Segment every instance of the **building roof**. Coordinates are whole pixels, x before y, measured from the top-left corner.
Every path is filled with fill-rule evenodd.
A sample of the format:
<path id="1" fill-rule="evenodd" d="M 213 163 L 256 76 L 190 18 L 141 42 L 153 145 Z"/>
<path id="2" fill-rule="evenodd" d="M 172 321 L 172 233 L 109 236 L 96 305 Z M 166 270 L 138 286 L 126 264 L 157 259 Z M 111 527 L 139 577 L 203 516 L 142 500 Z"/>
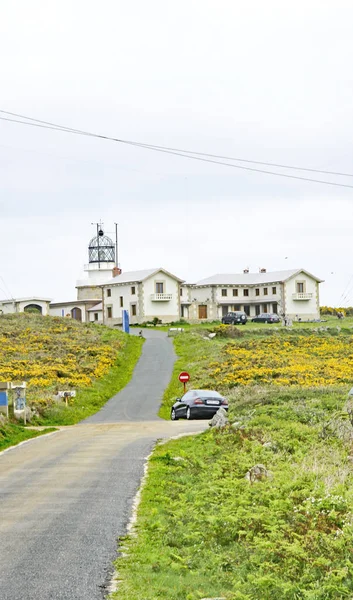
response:
<path id="1" fill-rule="evenodd" d="M 102 311 L 103 309 L 103 305 L 101 301 L 100 303 L 99 303 L 88 309 L 88 312 L 92 311 L 93 312 Z"/>
<path id="2" fill-rule="evenodd" d="M 180 282 L 184 281 L 162 268 L 155 268 L 149 269 L 128 272 L 124 272 L 120 275 L 113 277 L 101 282 L 95 282 L 94 284 L 89 280 L 79 281 L 77 287 L 98 287 L 105 286 L 128 283 L 141 282 L 159 272 L 162 272 L 170 276 Z"/>
<path id="3" fill-rule="evenodd" d="M 276 282 L 283 282 L 300 273 L 305 273 L 314 279 L 319 282 L 323 281 L 307 271 L 303 269 L 291 269 L 293 270 L 274 271 L 276 272 L 254 273 L 228 274 L 217 274 L 205 279 L 199 281 L 194 285 L 198 286 L 221 285 L 247 285 L 262 284 Z"/>
<path id="4" fill-rule="evenodd" d="M 58 302 L 50 303 L 50 308 L 59 307 L 69 306 L 73 305 L 75 306 L 80 305 L 84 305 L 98 303 L 100 302 L 100 299 L 83 299 L 79 300 L 75 299 L 77 300 Z"/>
<path id="5" fill-rule="evenodd" d="M 52 300 L 47 298 L 39 297 L 33 296 L 35 297 L 17 298 L 1 300 L 0 299 L 0 304 L 4 304 L 9 303 L 9 304 L 13 303 L 24 302 L 31 302 L 36 301 L 45 302 L 49 302 Z"/>

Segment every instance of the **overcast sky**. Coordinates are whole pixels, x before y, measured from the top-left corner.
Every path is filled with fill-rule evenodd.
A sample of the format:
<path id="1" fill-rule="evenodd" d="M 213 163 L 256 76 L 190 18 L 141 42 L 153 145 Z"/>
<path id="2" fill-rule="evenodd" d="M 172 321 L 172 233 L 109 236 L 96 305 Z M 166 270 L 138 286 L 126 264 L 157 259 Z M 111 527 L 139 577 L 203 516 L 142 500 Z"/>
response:
<path id="1" fill-rule="evenodd" d="M 353 173 L 353 71 L 352 0 L 241 1 L 235 0 L 100 0 L 2 0 L 0 24 L 0 109 L 116 137 L 261 161 Z M 21 297 L 40 295 L 60 301 L 76 298 L 75 284 L 88 258 L 87 246 L 96 229 L 90 223 L 103 219 L 106 232 L 113 232 L 114 222 L 119 222 L 120 263 L 124 271 L 162 266 L 185 280 L 194 281 L 218 273 L 242 272 L 242 268 L 275 270 L 302 267 L 322 278 L 321 304 L 341 305 L 353 304 L 353 266 L 352 262 L 353 190 L 223 167 L 100 140 L 0 121 L 0 199 L 1 221 L 0 250 L 0 297 Z M 353 178 L 326 176 L 327 180 L 353 185 Z M 291 172 L 303 176 L 325 179 L 324 175 Z"/>

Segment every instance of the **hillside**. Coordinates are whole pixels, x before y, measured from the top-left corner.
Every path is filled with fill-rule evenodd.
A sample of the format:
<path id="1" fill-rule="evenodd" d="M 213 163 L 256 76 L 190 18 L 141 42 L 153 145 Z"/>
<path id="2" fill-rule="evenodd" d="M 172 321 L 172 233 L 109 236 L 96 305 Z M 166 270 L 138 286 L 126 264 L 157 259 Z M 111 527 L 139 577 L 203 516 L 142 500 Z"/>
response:
<path id="1" fill-rule="evenodd" d="M 142 340 L 108 328 L 91 324 L 83 324 L 71 319 L 38 316 L 29 314 L 1 315 L 0 322 L 0 381 L 27 381 L 26 399 L 34 414 L 32 424 L 73 424 L 98 410 L 111 396 L 122 388 L 129 380 L 142 348 Z M 69 401 L 69 407 L 57 399 L 57 391 L 76 390 L 77 396 Z"/>
<path id="2" fill-rule="evenodd" d="M 158 598 L 197 600 L 216 597 L 228 600 L 336 600 L 353 597 L 353 470 L 352 455 L 353 429 L 346 406 L 353 370 L 353 338 L 351 329 L 279 331 L 272 329 L 234 333 L 234 329 L 218 329 L 218 337 L 206 340 L 207 331 L 192 330 L 175 338 L 175 347 L 179 356 L 172 381 L 166 392 L 161 414 L 168 417 L 173 399 L 183 391 L 176 375 L 183 370 L 190 371 L 192 387 L 216 387 L 226 394 L 230 403 L 230 424 L 222 430 L 212 429 L 201 435 L 174 440 L 157 447 L 150 460 L 148 475 L 138 512 L 136 535 L 123 541 L 124 556 L 116 562 L 121 581 L 117 599 L 143 598 L 147 600 Z M 249 473 L 257 465 L 261 465 L 259 479 L 249 479 Z"/>

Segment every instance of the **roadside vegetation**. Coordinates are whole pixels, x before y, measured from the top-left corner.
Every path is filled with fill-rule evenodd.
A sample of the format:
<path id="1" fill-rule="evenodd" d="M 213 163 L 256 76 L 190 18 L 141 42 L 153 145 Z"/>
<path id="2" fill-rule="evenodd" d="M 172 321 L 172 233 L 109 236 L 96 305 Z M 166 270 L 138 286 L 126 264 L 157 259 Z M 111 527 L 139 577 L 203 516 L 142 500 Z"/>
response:
<path id="1" fill-rule="evenodd" d="M 323 329 L 303 327 L 291 330 L 262 326 L 261 331 L 216 326 L 181 334 L 174 339 L 178 359 L 172 380 L 166 392 L 160 414 L 169 419 L 171 405 L 183 391 L 177 375 L 185 369 L 191 374 L 190 387 L 215 387 L 227 395 L 230 403 L 229 425 L 222 429 L 211 429 L 195 437 L 180 438 L 158 446 L 150 459 L 148 475 L 142 494 L 135 533 L 121 541 L 123 556 L 116 562 L 121 583 L 116 597 L 120 600 L 144 599 L 193 600 L 216 597 L 233 600 L 336 600 L 353 597 L 353 459 L 352 455 L 353 427 L 352 410 L 346 399 L 353 379 L 353 339 L 350 324 L 344 321 L 339 331 L 337 320 Z M 259 479 L 251 481 L 246 476 L 255 465 L 260 465 L 264 472 Z M 209 332 L 218 334 L 212 340 L 207 337 Z"/>
<path id="2" fill-rule="evenodd" d="M 55 428 L 46 428 L 39 430 L 35 430 L 24 427 L 17 424 L 1 420 L 0 423 L 0 452 L 11 446 L 12 446 L 32 438 L 41 435 L 46 434 L 50 432 L 55 431 Z"/>
<path id="3" fill-rule="evenodd" d="M 76 423 L 99 410 L 107 400 L 125 386 L 131 378 L 133 370 L 141 352 L 143 340 L 106 327 L 92 324 L 84 324 L 68 319 L 25 314 L 1 316 L 0 321 L 0 381 L 27 382 L 26 397 L 27 404 L 32 410 L 30 425 L 67 425 Z M 58 391 L 76 390 L 76 397 L 69 400 L 68 405 L 58 398 Z M 21 427 L 14 422 L 13 427 Z M 10 417 L 13 411 L 10 405 Z"/>

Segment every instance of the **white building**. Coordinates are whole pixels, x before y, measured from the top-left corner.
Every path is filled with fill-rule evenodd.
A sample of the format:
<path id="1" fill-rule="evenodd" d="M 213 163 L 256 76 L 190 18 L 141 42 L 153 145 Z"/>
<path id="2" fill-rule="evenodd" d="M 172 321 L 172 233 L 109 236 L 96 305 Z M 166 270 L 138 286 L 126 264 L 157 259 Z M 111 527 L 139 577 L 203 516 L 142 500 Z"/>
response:
<path id="1" fill-rule="evenodd" d="M 227 312 L 239 310 L 244 311 L 248 316 L 252 317 L 262 313 L 273 313 L 284 314 L 292 319 L 299 318 L 304 320 L 318 319 L 320 314 L 319 307 L 319 283 L 323 281 L 303 269 L 297 269 L 285 271 L 271 272 L 261 269 L 259 273 L 251 273 L 247 270 L 240 274 L 219 274 L 199 281 L 195 284 L 186 284 L 181 287 L 181 317 L 194 322 L 220 320 Z"/>
<path id="2" fill-rule="evenodd" d="M 321 280 L 304 269 L 270 272 L 262 269 L 257 273 L 251 273 L 246 269 L 240 274 L 220 274 L 201 280 L 194 284 L 188 284 L 162 267 L 123 273 L 115 264 L 115 245 L 100 229 L 89 244 L 89 262 L 84 269 L 86 277 L 77 282 L 77 300 L 50 304 L 50 314 L 58 316 L 70 316 L 80 321 L 102 323 L 112 326 L 122 324 L 122 310 L 128 310 L 131 323 L 143 323 L 156 318 L 166 324 L 181 318 L 193 322 L 220 320 L 229 311 L 242 310 L 250 317 L 263 313 L 275 313 L 305 320 L 319 319 L 319 285 Z"/>
<path id="3" fill-rule="evenodd" d="M 27 312 L 36 312 L 43 315 L 48 315 L 49 313 L 50 299 L 38 297 L 32 297 L 28 298 L 10 299 L 0 301 L 0 314 L 9 314 Z"/>
<path id="4" fill-rule="evenodd" d="M 96 299 L 84 300 L 77 300 L 65 302 L 53 303 L 50 304 L 50 315 L 53 316 L 70 317 L 79 321 L 86 322 L 94 320 L 94 315 L 91 319 L 91 309 L 101 301 L 97 298 Z M 99 321 L 98 317 L 96 320 Z"/>
<path id="5" fill-rule="evenodd" d="M 100 304 L 89 309 L 91 321 L 103 322 L 108 325 L 117 325 L 122 323 L 122 310 L 128 310 L 131 323 L 142 323 L 157 318 L 161 321 L 167 323 L 178 320 L 180 316 L 180 286 L 182 280 L 162 268 L 150 269 L 123 273 L 119 272 L 108 280 L 100 283 L 101 295 L 101 300 Z M 87 298 L 90 293 L 90 281 L 79 281 L 77 286 L 79 298 Z"/>

